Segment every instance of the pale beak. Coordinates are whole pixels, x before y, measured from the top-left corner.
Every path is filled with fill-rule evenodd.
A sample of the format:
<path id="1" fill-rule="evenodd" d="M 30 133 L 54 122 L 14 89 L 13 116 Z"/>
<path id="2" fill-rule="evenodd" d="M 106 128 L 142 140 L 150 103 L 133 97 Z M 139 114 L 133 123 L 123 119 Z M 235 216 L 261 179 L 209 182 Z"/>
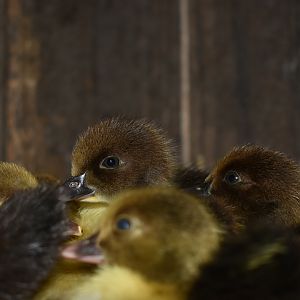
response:
<path id="1" fill-rule="evenodd" d="M 88 239 L 77 242 L 67 246 L 61 251 L 61 256 L 65 258 L 87 263 L 95 264 L 99 265 L 105 262 L 105 257 L 101 249 L 97 244 L 97 238 L 99 234 L 99 232 L 93 235 Z"/>

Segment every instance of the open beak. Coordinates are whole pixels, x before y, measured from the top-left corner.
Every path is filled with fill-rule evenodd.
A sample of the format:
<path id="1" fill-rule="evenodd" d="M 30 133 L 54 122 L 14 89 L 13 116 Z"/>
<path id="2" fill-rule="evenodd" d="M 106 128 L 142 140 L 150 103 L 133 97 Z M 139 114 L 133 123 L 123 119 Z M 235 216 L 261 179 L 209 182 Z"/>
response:
<path id="1" fill-rule="evenodd" d="M 76 176 L 71 177 L 64 182 L 63 186 L 68 189 L 68 192 L 72 200 L 78 200 L 80 201 L 84 199 L 91 198 L 96 198 L 92 195 L 94 195 L 95 191 L 86 186 L 85 182 L 86 178 L 86 173 L 83 173 L 82 175 Z"/>
<path id="2" fill-rule="evenodd" d="M 67 226 L 67 230 L 66 234 L 67 236 L 80 237 L 82 234 L 82 230 L 80 226 L 81 225 L 79 225 L 74 222 L 70 220 L 68 220 Z"/>
<path id="3" fill-rule="evenodd" d="M 76 260 L 76 261 L 99 265 L 105 262 L 105 257 L 101 249 L 97 244 L 97 238 L 99 234 L 99 232 L 93 235 L 88 239 L 77 242 L 67 246 L 61 251 L 61 256 L 68 259 Z"/>

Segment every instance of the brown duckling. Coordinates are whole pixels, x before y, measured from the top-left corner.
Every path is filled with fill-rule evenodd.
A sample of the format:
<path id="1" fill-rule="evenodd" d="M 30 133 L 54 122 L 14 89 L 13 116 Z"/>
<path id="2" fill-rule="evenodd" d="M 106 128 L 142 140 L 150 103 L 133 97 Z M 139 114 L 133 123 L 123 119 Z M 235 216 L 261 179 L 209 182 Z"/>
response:
<path id="1" fill-rule="evenodd" d="M 162 130 L 156 127 L 153 123 L 142 120 L 127 120 L 119 118 L 114 118 L 103 121 L 96 125 L 90 128 L 80 136 L 73 150 L 72 159 L 72 176 L 79 176 L 86 173 L 85 184 L 92 188 L 96 191 L 96 198 L 90 203 L 81 203 L 79 206 L 79 222 L 83 229 L 85 237 L 93 233 L 94 229 L 97 225 L 98 217 L 106 207 L 113 195 L 125 189 L 142 186 L 150 186 L 159 184 L 172 185 L 191 193 L 197 195 L 201 194 L 208 172 L 195 167 L 181 168 L 175 168 L 175 156 L 173 148 L 169 139 L 163 134 Z"/>
<path id="2" fill-rule="evenodd" d="M 38 181 L 35 176 L 25 169 L 25 168 L 14 163 L 0 162 L 0 203 L 1 203 L 11 196 L 15 192 L 18 190 L 22 190 L 27 189 L 34 188 L 38 186 Z"/>
<path id="3" fill-rule="evenodd" d="M 79 224 L 83 230 L 84 237 L 90 236 L 98 225 L 99 219 L 103 211 L 107 206 L 111 197 L 122 190 L 135 187 L 162 184 L 168 184 L 174 174 L 175 164 L 174 152 L 170 142 L 160 129 L 157 128 L 153 123 L 142 120 L 126 120 L 119 118 L 115 118 L 102 121 L 94 126 L 88 128 L 78 139 L 72 153 L 72 176 L 78 176 L 86 172 L 86 184 L 95 190 L 95 198 L 93 203 L 80 203 L 78 211 L 79 217 Z"/>
<path id="4" fill-rule="evenodd" d="M 222 232 L 214 218 L 200 201 L 185 193 L 169 188 L 145 188 L 122 193 L 113 201 L 101 220 L 99 236 L 95 235 L 89 240 L 79 242 L 64 249 L 63 256 L 89 262 L 95 262 L 105 266 L 76 290 L 68 299 L 91 299 L 114 300 L 121 299 L 126 300 L 145 299 L 184 299 L 194 279 L 199 273 L 199 267 L 208 263 L 213 257 L 221 239 Z"/>
<path id="5" fill-rule="evenodd" d="M 193 195 L 201 197 L 203 193 L 203 189 L 206 187 L 205 180 L 206 178 L 209 174 L 209 172 L 205 170 L 197 168 L 196 166 L 192 166 L 188 167 L 179 167 L 176 171 L 174 176 L 172 179 L 173 184 L 178 188 L 183 190 L 186 192 L 193 194 Z"/>
<path id="6" fill-rule="evenodd" d="M 244 225 L 257 222 L 261 220 L 265 220 L 272 224 L 281 224 L 289 226 L 293 226 L 300 223 L 300 169 L 298 164 L 282 153 L 253 145 L 248 145 L 235 148 L 232 151 L 219 161 L 206 180 L 207 187 L 206 191 L 215 197 L 211 201 L 214 201 L 219 197 L 224 204 L 232 208 L 234 212 L 239 218 L 240 222 Z"/>
<path id="7" fill-rule="evenodd" d="M 59 248 L 62 243 L 67 237 L 69 228 L 65 211 L 65 203 L 69 198 L 64 189 L 60 188 L 42 186 L 37 188 L 16 193 L 1 205 L 0 210 L 0 276 L 0 299 L 5 300 L 21 300 L 32 299 L 32 297 L 55 264 L 57 258 L 59 253 Z"/>

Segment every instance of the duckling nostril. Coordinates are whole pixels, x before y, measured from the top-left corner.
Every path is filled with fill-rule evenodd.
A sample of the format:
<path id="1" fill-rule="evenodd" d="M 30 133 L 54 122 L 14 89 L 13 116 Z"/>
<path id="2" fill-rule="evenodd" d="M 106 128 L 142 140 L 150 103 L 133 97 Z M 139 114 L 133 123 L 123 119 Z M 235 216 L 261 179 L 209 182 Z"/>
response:
<path id="1" fill-rule="evenodd" d="M 85 180 L 86 176 L 86 172 L 82 174 L 79 174 L 81 175 L 71 177 L 65 181 L 63 185 L 68 191 L 72 200 L 76 200 L 88 197 L 94 194 L 96 192 L 92 189 L 91 189 L 86 185 Z"/>

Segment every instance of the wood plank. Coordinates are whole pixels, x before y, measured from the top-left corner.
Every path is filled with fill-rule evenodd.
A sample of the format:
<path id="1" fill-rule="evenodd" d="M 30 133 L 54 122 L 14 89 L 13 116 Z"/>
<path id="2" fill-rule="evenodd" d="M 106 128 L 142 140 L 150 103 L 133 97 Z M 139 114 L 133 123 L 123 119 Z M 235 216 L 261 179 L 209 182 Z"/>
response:
<path id="1" fill-rule="evenodd" d="M 6 28 L 5 24 L 6 20 L 6 1 L 4 0 L 0 0 L 0 160 L 5 160 L 5 123 L 6 125 L 5 116 L 5 77 L 6 71 L 5 67 L 6 57 Z"/>
<path id="2" fill-rule="evenodd" d="M 192 65 L 192 95 L 193 127 L 201 130 L 195 130 L 193 134 L 194 158 L 205 157 L 207 165 L 212 165 L 217 158 L 221 156 L 234 145 L 251 142 L 260 144 L 284 151 L 300 160 L 300 143 L 299 134 L 300 126 L 297 115 L 299 111 L 299 79 L 300 57 L 299 38 L 300 20 L 300 4 L 298 0 L 284 1 L 277 0 L 263 1 L 240 1 L 236 0 L 222 1 L 191 0 L 191 26 L 194 30 L 191 37 L 192 43 L 191 47 Z"/>
<path id="3" fill-rule="evenodd" d="M 147 117 L 156 121 L 167 129 L 175 140 L 179 141 L 179 64 L 178 1 L 142 0 L 131 1 L 130 5 L 122 1 L 91 0 L 87 3 L 79 0 L 55 0 L 46 2 L 37 0 L 22 1 L 18 0 L 9 0 L 9 29 L 12 34 L 9 41 L 9 74 L 7 115 L 9 131 L 8 144 L 6 150 L 9 160 L 19 162 L 35 171 L 46 171 L 62 177 L 69 174 L 70 153 L 77 135 L 89 125 L 107 116 L 124 115 L 131 117 Z"/>

